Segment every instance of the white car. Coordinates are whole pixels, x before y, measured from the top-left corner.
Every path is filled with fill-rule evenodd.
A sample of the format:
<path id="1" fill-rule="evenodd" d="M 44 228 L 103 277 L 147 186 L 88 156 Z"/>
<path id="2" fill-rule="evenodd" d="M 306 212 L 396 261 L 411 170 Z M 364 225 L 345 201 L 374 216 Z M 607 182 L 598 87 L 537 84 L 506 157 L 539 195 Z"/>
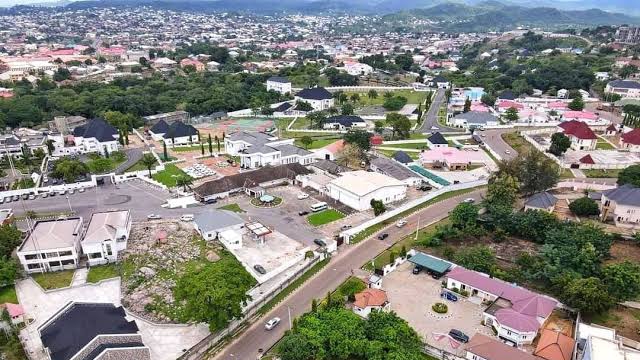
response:
<path id="1" fill-rule="evenodd" d="M 194 219 L 194 215 L 192 214 L 185 214 L 180 217 L 180 219 L 181 221 L 186 222 L 193 221 Z"/>
<path id="2" fill-rule="evenodd" d="M 152 220 L 161 219 L 161 216 L 156 214 L 149 214 L 147 217 L 148 220 Z"/>
<path id="3" fill-rule="evenodd" d="M 511 154 L 511 151 L 509 150 L 505 150 L 506 155 L 507 154 Z"/>
<path id="4" fill-rule="evenodd" d="M 467 203 L 474 203 L 475 201 L 475 199 L 473 198 L 467 198 L 462 202 Z"/>
<path id="5" fill-rule="evenodd" d="M 85 188 L 82 188 L 78 189 L 78 192 L 81 193 L 85 192 Z"/>
<path id="6" fill-rule="evenodd" d="M 400 228 L 406 225 L 407 223 L 407 221 L 403 219 L 404 220 L 400 220 L 396 223 L 396 227 Z"/>
<path id="7" fill-rule="evenodd" d="M 309 195 L 305 193 L 300 193 L 297 197 L 297 199 L 301 200 L 309 198 Z"/>
<path id="8" fill-rule="evenodd" d="M 280 323 L 281 319 L 279 317 L 275 317 L 266 322 L 265 327 L 266 330 L 271 330 L 274 328 Z"/>
<path id="9" fill-rule="evenodd" d="M 432 130 L 438 130 L 440 129 L 436 126 L 432 126 L 431 129 Z"/>

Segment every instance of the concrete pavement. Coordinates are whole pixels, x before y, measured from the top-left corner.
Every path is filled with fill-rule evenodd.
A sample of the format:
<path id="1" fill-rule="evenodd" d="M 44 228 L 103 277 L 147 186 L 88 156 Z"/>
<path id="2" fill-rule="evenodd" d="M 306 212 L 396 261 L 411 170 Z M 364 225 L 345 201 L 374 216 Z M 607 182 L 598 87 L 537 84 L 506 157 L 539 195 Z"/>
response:
<path id="1" fill-rule="evenodd" d="M 437 130 L 432 130 L 432 127 L 437 127 L 439 131 L 445 131 L 449 132 L 456 131 L 461 132 L 463 129 L 452 128 L 440 125 L 438 122 L 438 114 L 439 110 L 445 101 L 445 89 L 437 89 L 432 103 L 430 107 L 420 128 L 415 130 L 416 132 L 423 133 L 428 133 Z"/>
<path id="2" fill-rule="evenodd" d="M 503 158 L 501 159 L 510 160 L 516 157 L 518 153 L 502 139 L 502 134 L 516 131 L 513 129 L 498 129 L 496 130 L 487 130 L 479 132 L 485 144 L 488 146 Z"/>
<path id="3" fill-rule="evenodd" d="M 208 359 L 239 359 L 246 360 L 255 359 L 258 354 L 258 349 L 270 349 L 283 335 L 289 324 L 288 310 L 292 317 L 298 317 L 310 310 L 312 298 L 319 299 L 335 289 L 351 275 L 351 271 L 359 268 L 365 263 L 396 242 L 415 231 L 419 221 L 421 227 L 440 220 L 448 216 L 448 212 L 464 199 L 470 197 L 479 199 L 485 191 L 481 189 L 451 198 L 425 208 L 407 218 L 408 224 L 402 228 L 397 228 L 392 224 L 379 232 L 386 232 L 391 235 L 384 241 L 379 241 L 374 235 L 353 246 L 346 246 L 340 249 L 333 257 L 329 264 L 290 295 L 265 316 L 238 336 L 221 352 Z M 276 316 L 282 319 L 281 325 L 270 331 L 264 330 L 264 322 Z"/>

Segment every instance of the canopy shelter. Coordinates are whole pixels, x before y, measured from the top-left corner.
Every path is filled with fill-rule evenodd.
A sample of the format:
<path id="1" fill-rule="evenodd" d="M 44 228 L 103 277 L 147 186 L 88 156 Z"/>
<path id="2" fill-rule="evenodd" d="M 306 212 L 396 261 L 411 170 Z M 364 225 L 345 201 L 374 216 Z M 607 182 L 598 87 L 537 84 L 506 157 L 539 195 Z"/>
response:
<path id="1" fill-rule="evenodd" d="M 446 273 L 451 267 L 451 263 L 445 261 L 423 253 L 422 252 L 418 252 L 407 260 L 416 265 L 420 266 L 428 271 L 437 275 L 442 275 Z"/>

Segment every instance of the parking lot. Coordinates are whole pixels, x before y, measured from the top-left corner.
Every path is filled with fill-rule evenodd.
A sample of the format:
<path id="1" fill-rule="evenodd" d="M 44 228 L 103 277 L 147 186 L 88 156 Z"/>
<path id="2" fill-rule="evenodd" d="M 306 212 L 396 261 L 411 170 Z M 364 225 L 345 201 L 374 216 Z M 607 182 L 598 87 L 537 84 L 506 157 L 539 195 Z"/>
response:
<path id="1" fill-rule="evenodd" d="M 441 334 L 446 334 L 452 329 L 459 329 L 470 337 L 477 332 L 493 337 L 492 329 L 481 325 L 483 308 L 460 297 L 457 303 L 441 299 L 440 294 L 442 290 L 441 280 L 435 280 L 424 271 L 416 275 L 412 274 L 413 264 L 406 262 L 398 267 L 398 269 L 384 277 L 382 287 L 387 293 L 391 309 L 404 319 L 431 345 L 462 356 L 464 346 Z M 430 308 L 437 302 L 447 303 L 449 311 L 445 314 L 436 314 Z"/>

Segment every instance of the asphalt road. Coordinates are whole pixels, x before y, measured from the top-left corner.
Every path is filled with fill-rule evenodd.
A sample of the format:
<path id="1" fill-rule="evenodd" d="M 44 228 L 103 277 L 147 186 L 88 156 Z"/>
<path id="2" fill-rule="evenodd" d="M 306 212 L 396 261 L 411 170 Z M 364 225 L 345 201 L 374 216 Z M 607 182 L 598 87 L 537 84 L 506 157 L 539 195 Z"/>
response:
<path id="1" fill-rule="evenodd" d="M 496 130 L 486 130 L 478 132 L 481 136 L 486 145 L 496 152 L 504 159 L 510 160 L 517 156 L 517 152 L 503 140 L 501 135 L 507 133 L 515 131 L 512 129 L 498 129 Z"/>
<path id="2" fill-rule="evenodd" d="M 458 196 L 428 207 L 407 218 L 408 224 L 400 229 L 392 225 L 381 231 L 391 234 L 385 241 L 379 241 L 375 236 L 352 246 L 346 245 L 339 249 L 338 253 L 333 256 L 329 264 L 278 305 L 269 313 L 238 336 L 221 352 L 209 359 L 230 359 L 253 360 L 258 356 L 258 349 L 270 349 L 284 334 L 289 325 L 288 311 L 290 310 L 292 318 L 300 316 L 310 310 L 312 299 L 319 299 L 326 296 L 327 292 L 335 289 L 351 275 L 351 271 L 358 268 L 394 243 L 415 231 L 419 221 L 421 227 L 446 217 L 449 211 L 464 199 L 470 197 L 480 199 L 483 190 L 477 190 L 471 193 Z M 283 320 L 280 325 L 270 331 L 264 330 L 264 322 L 276 316 Z"/>
<path id="3" fill-rule="evenodd" d="M 445 89 L 437 89 L 433 100 L 431 106 L 428 111 L 422 124 L 418 132 L 424 133 L 432 131 L 432 126 L 440 127 L 438 123 L 438 112 L 442 105 L 445 100 Z"/>

